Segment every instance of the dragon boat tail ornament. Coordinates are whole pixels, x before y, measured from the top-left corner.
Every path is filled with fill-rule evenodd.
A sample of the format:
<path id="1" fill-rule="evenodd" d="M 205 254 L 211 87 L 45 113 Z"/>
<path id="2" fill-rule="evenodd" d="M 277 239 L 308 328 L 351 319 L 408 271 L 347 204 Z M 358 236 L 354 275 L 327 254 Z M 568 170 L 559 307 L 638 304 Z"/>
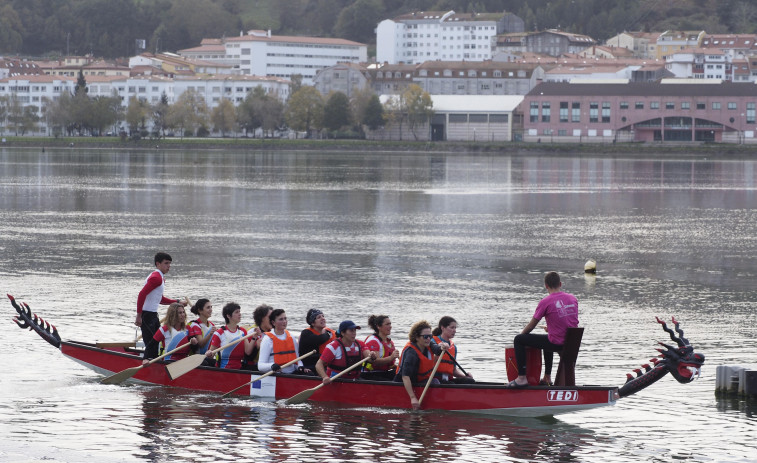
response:
<path id="1" fill-rule="evenodd" d="M 698 378 L 705 359 L 704 355 L 694 352 L 694 348 L 684 336 L 684 331 L 679 327 L 679 323 L 673 316 L 672 321 L 675 328 L 675 332 L 667 326 L 665 322 L 656 317 L 657 322 L 662 325 L 663 330 L 668 333 L 672 341 L 676 342 L 677 346 L 672 346 L 661 342 L 657 343 L 663 347 L 655 349 L 660 353 L 657 357 L 650 359 L 651 365 L 647 363 L 634 371 L 637 375 L 627 374 L 627 381 L 619 390 L 619 396 L 622 398 L 633 394 L 651 385 L 670 372 L 679 383 L 688 383 Z"/>
<path id="2" fill-rule="evenodd" d="M 29 306 L 25 302 L 17 303 L 14 297 L 9 294 L 7 295 L 18 314 L 13 320 L 20 328 L 25 329 L 33 330 L 41 337 L 56 348 L 60 348 L 61 339 L 55 326 L 46 321 L 32 312 Z"/>

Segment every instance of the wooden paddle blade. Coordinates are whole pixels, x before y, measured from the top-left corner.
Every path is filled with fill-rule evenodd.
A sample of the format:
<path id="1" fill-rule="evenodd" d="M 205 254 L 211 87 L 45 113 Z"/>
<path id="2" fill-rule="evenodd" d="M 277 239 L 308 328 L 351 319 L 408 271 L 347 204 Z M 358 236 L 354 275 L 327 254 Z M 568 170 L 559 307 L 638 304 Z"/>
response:
<path id="1" fill-rule="evenodd" d="M 101 384 L 119 384 L 135 375 L 143 366 L 138 366 L 123 370 L 101 380 Z"/>
<path id="2" fill-rule="evenodd" d="M 171 379 L 174 380 L 201 365 L 206 357 L 202 355 L 195 354 L 167 365 L 166 368 Z"/>
<path id="3" fill-rule="evenodd" d="M 301 392 L 290 398 L 285 401 L 286 405 L 293 405 L 300 404 L 308 400 L 313 393 L 320 388 L 323 384 L 315 387 Z"/>

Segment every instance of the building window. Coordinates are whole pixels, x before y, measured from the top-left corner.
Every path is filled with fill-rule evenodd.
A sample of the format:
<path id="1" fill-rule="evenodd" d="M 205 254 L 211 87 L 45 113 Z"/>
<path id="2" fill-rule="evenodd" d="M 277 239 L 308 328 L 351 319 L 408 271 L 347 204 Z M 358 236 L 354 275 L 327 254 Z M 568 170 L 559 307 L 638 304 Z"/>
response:
<path id="1" fill-rule="evenodd" d="M 699 110 L 705 110 L 706 108 L 706 104 L 703 102 L 698 102 L 696 106 L 696 109 Z"/>
<path id="2" fill-rule="evenodd" d="M 542 122 L 550 122 L 551 111 L 551 107 L 550 102 L 543 102 L 542 105 Z"/>
<path id="3" fill-rule="evenodd" d="M 619 109 L 623 110 L 627 110 L 629 106 L 628 102 L 620 102 L 619 107 Z"/>
<path id="4" fill-rule="evenodd" d="M 665 109 L 668 110 L 674 110 L 675 108 L 675 103 L 673 102 L 666 102 L 665 105 Z"/>
<path id="5" fill-rule="evenodd" d="M 690 102 L 682 102 L 681 105 L 681 109 L 685 109 L 686 110 L 690 109 Z"/>
<path id="6" fill-rule="evenodd" d="M 755 103 L 751 102 L 753 103 L 747 103 L 746 122 L 752 124 L 756 123 L 755 122 Z"/>
<path id="7" fill-rule="evenodd" d="M 643 110 L 644 108 L 644 103 L 642 102 L 636 102 L 635 105 L 635 109 L 638 110 Z"/>
<path id="8" fill-rule="evenodd" d="M 531 102 L 530 105 L 530 122 L 534 123 L 538 122 L 538 103 L 536 102 Z"/>
<path id="9" fill-rule="evenodd" d="M 566 122 L 568 122 L 568 118 L 569 112 L 568 102 L 560 102 L 560 104 L 559 119 L 561 123 Z"/>
<path id="10" fill-rule="evenodd" d="M 599 104 L 596 102 L 590 102 L 590 123 L 594 123 L 598 122 L 598 116 L 599 116 L 598 112 Z"/>
<path id="11" fill-rule="evenodd" d="M 575 123 L 580 122 L 580 102 L 574 102 L 573 101 L 571 110 L 572 114 L 571 117 L 571 122 Z"/>
<path id="12" fill-rule="evenodd" d="M 712 109 L 715 110 L 721 110 L 721 103 L 719 102 L 713 102 L 712 105 Z"/>
<path id="13" fill-rule="evenodd" d="M 737 103 L 735 102 L 730 102 L 727 104 L 727 108 L 730 110 L 736 110 L 737 108 Z"/>
<path id="14" fill-rule="evenodd" d="M 658 102 L 650 102 L 650 109 L 659 109 L 660 105 L 660 103 Z"/>
<path id="15" fill-rule="evenodd" d="M 603 102 L 602 105 L 602 122 L 605 123 L 609 123 L 610 121 L 611 107 L 611 103 L 609 102 Z"/>

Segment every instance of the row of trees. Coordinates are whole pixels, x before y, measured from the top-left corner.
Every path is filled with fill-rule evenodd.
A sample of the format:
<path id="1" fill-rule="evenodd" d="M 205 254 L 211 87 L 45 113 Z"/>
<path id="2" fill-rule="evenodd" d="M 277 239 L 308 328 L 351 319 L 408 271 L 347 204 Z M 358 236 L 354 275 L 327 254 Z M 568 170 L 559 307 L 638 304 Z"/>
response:
<path id="1" fill-rule="evenodd" d="M 431 97 L 417 85 L 410 86 L 405 92 L 382 105 L 378 97 L 369 90 L 359 91 L 351 98 L 340 92 L 335 92 L 324 98 L 313 86 L 302 86 L 293 93 L 285 104 L 259 86 L 253 89 L 238 106 L 223 98 L 215 108 L 209 109 L 203 96 L 192 90 L 185 92 L 171 105 L 165 94 L 154 104 L 133 97 L 124 110 L 119 96 L 103 96 L 89 97 L 84 79 L 81 75 L 74 94 L 63 93 L 57 100 L 43 102 L 40 115 L 40 107 L 22 104 L 15 95 L 0 99 L 0 126 L 5 119 L 8 132 L 22 135 L 37 130 L 40 119 L 44 119 L 55 135 L 88 135 L 99 136 L 126 123 L 122 135 L 140 138 L 149 136 L 158 138 L 177 132 L 181 136 L 208 136 L 212 130 L 223 137 L 233 134 L 242 133 L 248 136 L 272 136 L 275 131 L 287 128 L 310 135 L 317 131 L 331 137 L 362 138 L 364 126 L 374 131 L 386 123 L 409 128 L 414 137 L 418 138 L 417 128 L 423 125 L 433 114 Z"/>
<path id="2" fill-rule="evenodd" d="M 558 28 L 603 40 L 625 30 L 684 30 L 703 29 L 710 33 L 757 33 L 757 4 L 752 0 L 680 0 L 665 2 L 652 0 L 308 0 L 0 0 L 0 54 L 44 55 L 49 53 L 70 54 L 90 54 L 111 58 L 134 55 L 137 51 L 135 39 L 145 39 L 148 51 L 175 50 L 196 46 L 202 38 L 232 36 L 251 29 L 270 29 L 273 33 L 283 35 L 335 36 L 370 44 L 375 43 L 374 29 L 381 20 L 412 11 L 453 10 L 460 12 L 513 12 L 525 20 L 527 30 Z"/>

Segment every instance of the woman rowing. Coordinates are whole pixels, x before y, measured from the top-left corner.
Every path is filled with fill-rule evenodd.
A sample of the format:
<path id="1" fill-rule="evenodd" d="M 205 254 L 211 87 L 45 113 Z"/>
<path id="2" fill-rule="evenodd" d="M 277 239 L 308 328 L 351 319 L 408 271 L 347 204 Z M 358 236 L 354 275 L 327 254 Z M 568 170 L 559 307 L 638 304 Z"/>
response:
<path id="1" fill-rule="evenodd" d="M 431 327 L 426 320 L 415 323 L 411 328 L 409 335 L 409 341 L 405 346 L 400 357 L 398 371 L 394 381 L 402 381 L 409 398 L 413 409 L 418 409 L 420 405 L 413 388 L 414 385 L 425 385 L 430 378 L 436 362 L 435 355 L 439 355 L 449 347 L 443 342 L 432 346 L 431 341 L 433 337 Z M 432 379 L 432 382 L 439 383 L 437 379 Z"/>
<path id="2" fill-rule="evenodd" d="M 457 324 L 456 320 L 450 316 L 443 316 L 439 321 L 438 325 L 432 332 L 433 337 L 432 344 L 446 343 L 449 347 L 440 364 L 435 375 L 438 380 L 443 383 L 453 382 L 456 383 L 470 383 L 475 382 L 470 374 L 463 373 L 461 369 L 457 367 L 456 359 L 457 351 L 457 346 L 453 343 L 452 338 L 456 335 Z"/>
<path id="3" fill-rule="evenodd" d="M 189 338 L 185 323 L 186 315 L 183 303 L 171 303 L 167 309 L 166 324 L 160 327 L 153 337 L 153 341 L 147 344 L 145 355 L 145 360 L 152 358 L 157 357 L 157 350 L 159 345 L 163 352 L 168 352 L 186 344 L 187 348 L 181 350 L 166 357 L 165 360 L 178 360 L 184 358 L 188 355 L 190 344 L 194 345 L 198 342 L 193 338 Z"/>
<path id="4" fill-rule="evenodd" d="M 283 368 L 280 366 L 298 358 L 298 341 L 286 330 L 288 323 L 287 317 L 284 309 L 274 309 L 269 316 L 273 329 L 263 334 L 263 338 L 260 347 L 260 351 L 258 363 L 258 368 L 260 372 L 275 371 L 280 371 L 283 373 L 293 373 L 298 372 L 310 374 L 310 370 L 303 367 L 301 360 L 296 363 Z"/>
<path id="5" fill-rule="evenodd" d="M 202 298 L 197 300 L 190 310 L 194 314 L 199 317 L 188 324 L 188 333 L 190 337 L 194 337 L 197 341 L 196 348 L 196 354 L 205 354 L 209 348 L 213 333 L 217 331 L 215 324 L 209 320 L 212 314 L 212 304 L 208 299 Z"/>
<path id="6" fill-rule="evenodd" d="M 309 352 L 317 349 L 317 354 L 312 355 L 303 359 L 303 366 L 314 371 L 318 360 L 328 344 L 336 339 L 336 331 L 326 326 L 326 318 L 322 311 L 315 309 L 310 309 L 306 315 L 306 321 L 310 327 L 302 330 L 299 340 L 300 352 Z"/>
<path id="7" fill-rule="evenodd" d="M 390 336 L 392 328 L 392 324 L 390 318 L 386 315 L 371 315 L 368 320 L 368 324 L 373 330 L 373 334 L 369 335 L 364 341 L 365 349 L 377 353 L 377 358 L 373 362 L 365 365 L 360 378 L 374 380 L 392 381 L 396 373 L 396 361 L 399 356 L 399 352 L 395 347 L 393 342 Z"/>
<path id="8" fill-rule="evenodd" d="M 232 302 L 227 304 L 223 307 L 222 312 L 226 325 L 216 331 L 213 335 L 211 341 L 210 349 L 205 353 L 210 358 L 213 350 L 222 347 L 247 335 L 247 330 L 240 326 L 241 316 L 241 308 L 239 304 Z M 232 347 L 220 351 L 218 361 L 219 368 L 238 369 L 242 368 L 242 363 L 244 356 L 252 353 L 255 341 L 255 336 L 238 343 Z"/>
<path id="9" fill-rule="evenodd" d="M 365 349 L 362 342 L 356 340 L 357 330 L 362 328 L 350 320 L 346 320 L 340 323 L 336 339 L 327 345 L 316 365 L 316 370 L 318 374 L 323 380 L 323 384 L 329 384 L 332 377 L 349 367 L 359 362 L 364 358 L 369 357 L 374 361 L 377 357 L 376 353 Z M 357 379 L 360 374 L 359 369 L 355 369 L 347 373 L 342 377 L 345 379 Z"/>

